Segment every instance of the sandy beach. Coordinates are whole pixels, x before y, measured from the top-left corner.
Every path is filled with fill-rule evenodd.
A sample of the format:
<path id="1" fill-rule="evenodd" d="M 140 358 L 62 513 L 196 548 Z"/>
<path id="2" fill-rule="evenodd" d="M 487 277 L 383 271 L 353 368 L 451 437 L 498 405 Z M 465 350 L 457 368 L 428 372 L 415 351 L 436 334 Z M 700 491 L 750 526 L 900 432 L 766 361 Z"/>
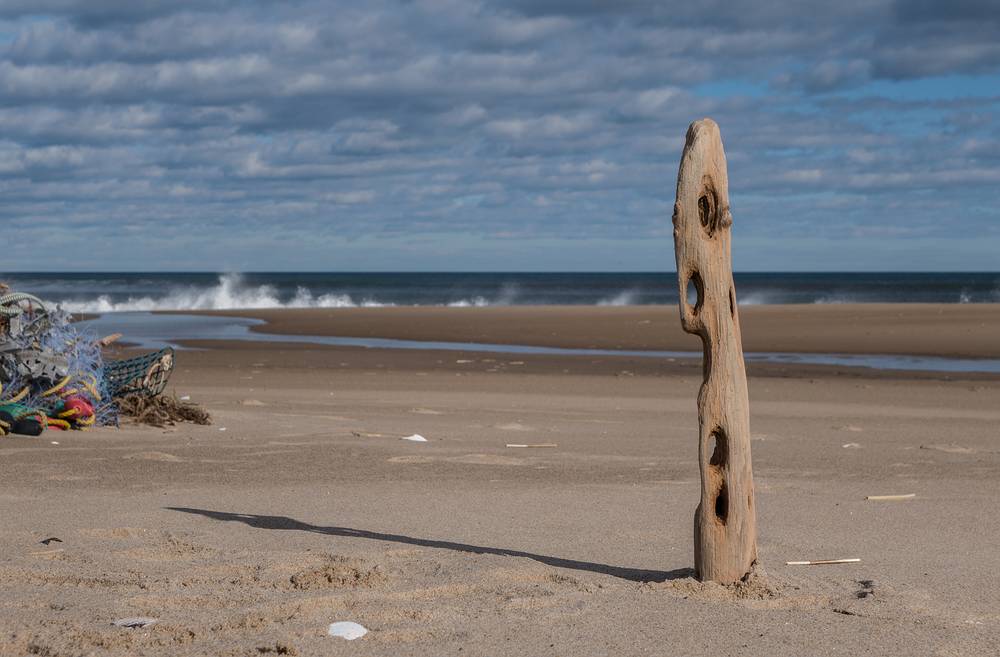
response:
<path id="1" fill-rule="evenodd" d="M 514 306 L 477 308 L 405 307 L 212 311 L 203 314 L 254 317 L 268 321 L 259 331 L 292 335 L 327 335 L 585 348 L 701 351 L 699 339 L 681 331 L 676 306 Z M 739 308 L 746 352 L 825 352 L 859 354 L 898 354 L 1000 359 L 1000 304 L 832 304 L 828 305 L 752 305 Z"/>
<path id="2" fill-rule="evenodd" d="M 0 657 L 1000 657 L 1000 0 L 841 2 L 298 1 L 0 0 Z"/>
<path id="3" fill-rule="evenodd" d="M 692 578 L 692 520 L 698 497 L 696 393 L 702 379 L 699 362 L 617 357 L 565 357 L 212 342 L 180 353 L 171 388 L 205 406 L 215 418 L 212 426 L 140 427 L 0 438 L 3 522 L 0 538 L 0 655 L 760 655 L 991 655 L 1000 643 L 1000 525 L 989 515 L 1000 503 L 1000 376 L 889 372 L 858 368 L 754 364 L 749 367 L 753 458 L 759 517 L 761 576 L 746 586 L 728 589 Z M 262 330 L 283 333 L 633 349 L 698 349 L 697 340 L 680 332 L 676 308 L 398 308 L 237 312 L 269 321 Z M 753 306 L 741 309 L 745 350 L 1000 357 L 1000 305 Z M 334 621 L 360 622 L 370 633 L 356 642 L 325 636 Z M 860 564 L 788 567 L 786 561 L 859 557 Z M 141 630 L 113 627 L 112 620 L 139 615 L 159 619 Z M 867 501 L 866 495 L 916 494 L 905 501 Z M 428 438 L 426 444 L 401 440 L 414 433 Z"/>

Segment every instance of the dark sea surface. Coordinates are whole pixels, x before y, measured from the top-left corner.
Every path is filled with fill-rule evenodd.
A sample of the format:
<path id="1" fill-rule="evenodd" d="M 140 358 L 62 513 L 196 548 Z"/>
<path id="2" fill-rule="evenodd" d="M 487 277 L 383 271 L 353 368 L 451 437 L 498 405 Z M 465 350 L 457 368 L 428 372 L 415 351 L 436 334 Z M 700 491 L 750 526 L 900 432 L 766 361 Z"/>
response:
<path id="1" fill-rule="evenodd" d="M 676 276 L 673 272 L 635 273 L 256 273 L 234 274 L 204 273 L 20 273 L 0 274 L 0 279 L 16 290 L 31 293 L 74 312 L 94 312 L 295 307 L 336 307 L 405 305 L 460 306 L 531 305 L 639 305 L 676 303 L 678 298 Z M 895 303 L 1000 303 L 1000 273 L 736 273 L 737 300 L 742 304 Z"/>

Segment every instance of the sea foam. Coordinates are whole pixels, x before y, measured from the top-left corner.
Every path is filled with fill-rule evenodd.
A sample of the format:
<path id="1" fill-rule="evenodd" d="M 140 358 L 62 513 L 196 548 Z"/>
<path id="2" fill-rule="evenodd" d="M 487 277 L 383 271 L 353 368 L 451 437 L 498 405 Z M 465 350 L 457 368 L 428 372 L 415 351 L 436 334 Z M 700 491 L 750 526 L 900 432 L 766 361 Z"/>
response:
<path id="1" fill-rule="evenodd" d="M 602 306 L 622 306 L 635 305 L 639 295 L 639 291 L 630 289 L 629 290 L 625 290 L 611 297 L 602 299 L 598 301 L 597 305 Z"/>
<path id="2" fill-rule="evenodd" d="M 122 301 L 114 301 L 107 295 L 84 301 L 69 300 L 57 303 L 62 309 L 75 313 L 142 312 L 168 310 L 225 310 L 242 309 L 370 307 L 388 305 L 369 299 L 357 303 L 348 294 L 326 294 L 314 296 L 308 288 L 299 286 L 293 298 L 283 301 L 279 297 L 276 288 L 270 285 L 249 286 L 240 274 L 227 274 L 220 276 L 217 284 L 208 288 L 187 287 L 170 289 L 161 297 L 146 296 L 129 298 Z"/>

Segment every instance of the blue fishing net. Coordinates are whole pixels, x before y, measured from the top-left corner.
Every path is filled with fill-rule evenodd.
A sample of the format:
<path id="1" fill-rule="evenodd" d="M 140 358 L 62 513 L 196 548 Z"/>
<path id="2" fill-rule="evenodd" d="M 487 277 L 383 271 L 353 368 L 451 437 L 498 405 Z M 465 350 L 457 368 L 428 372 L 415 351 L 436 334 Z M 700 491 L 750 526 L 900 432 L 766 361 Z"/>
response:
<path id="1" fill-rule="evenodd" d="M 159 396 L 166 386 L 174 365 L 174 351 L 170 348 L 122 360 L 104 360 L 99 337 L 72 320 L 71 316 L 60 309 L 51 310 L 40 300 L 30 295 L 5 291 L 0 287 L 0 391 L 0 436 L 12 429 L 12 423 L 24 419 L 48 427 L 67 429 L 83 429 L 97 425 L 117 425 L 119 418 L 118 400 L 125 398 L 149 399 Z"/>
<path id="2" fill-rule="evenodd" d="M 73 323 L 69 314 L 59 310 L 50 311 L 33 296 L 10 294 L 0 299 L 6 299 L 2 340 L 2 365 L 0 369 L 0 409 L 15 418 L 37 418 L 47 426 L 62 428 L 84 428 L 95 425 L 117 425 L 117 410 L 108 391 L 104 373 L 104 362 L 97 336 Z"/>

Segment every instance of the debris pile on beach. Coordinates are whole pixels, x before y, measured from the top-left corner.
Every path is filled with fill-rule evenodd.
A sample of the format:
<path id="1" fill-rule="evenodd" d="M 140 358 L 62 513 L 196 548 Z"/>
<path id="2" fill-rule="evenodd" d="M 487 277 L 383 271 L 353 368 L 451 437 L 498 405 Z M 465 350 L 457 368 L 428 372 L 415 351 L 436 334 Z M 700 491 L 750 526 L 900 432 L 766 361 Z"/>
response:
<path id="1" fill-rule="evenodd" d="M 173 369 L 173 350 L 169 348 L 127 359 L 105 361 L 101 350 L 120 335 L 100 339 L 79 328 L 69 314 L 58 308 L 50 308 L 40 299 L 30 294 L 14 292 L 0 282 L 0 435 L 15 434 L 37 436 L 48 430 L 85 430 L 93 426 L 117 425 L 120 414 L 136 417 L 137 421 L 160 426 L 168 422 L 187 421 L 206 424 L 210 421 L 208 414 L 196 406 L 162 395 Z"/>
<path id="2" fill-rule="evenodd" d="M 121 415 L 130 417 L 139 423 L 146 424 L 157 427 L 161 427 L 181 422 L 190 422 L 195 424 L 206 425 L 211 424 L 211 417 L 209 413 L 193 402 L 181 400 L 174 395 L 163 394 L 155 396 L 150 396 L 134 392 L 115 400 Z"/>

